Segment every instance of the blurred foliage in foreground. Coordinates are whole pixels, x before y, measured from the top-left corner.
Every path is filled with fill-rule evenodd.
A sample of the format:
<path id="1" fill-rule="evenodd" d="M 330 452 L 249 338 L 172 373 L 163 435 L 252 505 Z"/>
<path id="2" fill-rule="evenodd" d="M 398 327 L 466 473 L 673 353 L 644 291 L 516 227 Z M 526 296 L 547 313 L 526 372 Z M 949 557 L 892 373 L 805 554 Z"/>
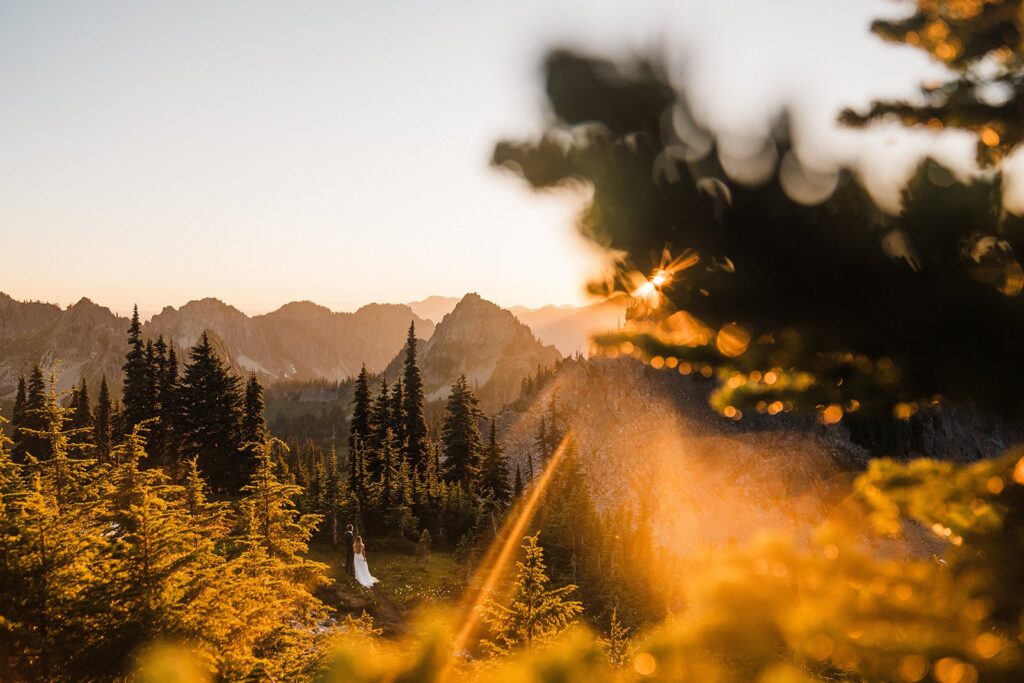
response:
<path id="1" fill-rule="evenodd" d="M 842 121 L 854 125 L 863 125 L 880 120 L 894 120 L 907 125 L 939 130 L 949 126 L 978 133 L 977 158 L 982 165 L 997 164 L 1024 141 L 1024 121 L 1019 114 L 1024 101 L 1024 4 L 1019 0 L 918 0 L 913 14 L 900 20 L 875 22 L 871 29 L 883 39 L 919 48 L 952 71 L 954 76 L 945 83 L 924 85 L 916 101 L 876 101 L 864 115 L 849 110 L 842 113 Z"/>
<path id="2" fill-rule="evenodd" d="M 328 658 L 322 676 L 327 681 L 635 681 L 764 682 L 862 681 L 1015 682 L 1024 678 L 1022 634 L 1024 567 L 1019 561 L 1024 549 L 1024 460 L 1020 451 L 964 467 L 922 459 L 905 465 L 879 459 L 857 480 L 850 504 L 873 519 L 870 539 L 836 521 L 821 527 L 809 547 L 796 547 L 784 538 L 763 538 L 745 547 L 708 556 L 691 578 L 689 608 L 623 647 L 581 629 L 569 630 L 556 639 L 535 641 L 534 647 L 506 657 L 469 661 L 459 653 L 452 654 L 449 627 L 459 625 L 457 616 L 437 615 L 421 624 L 414 639 L 394 643 L 375 637 L 369 628 L 351 628 Z M 943 547 L 935 557 L 923 552 L 915 559 L 878 552 L 884 538 L 921 524 L 928 528 Z M 186 680 L 181 652 L 170 658 L 159 649 L 145 663 L 147 673 L 138 680 Z"/>
<path id="3" fill-rule="evenodd" d="M 598 293 L 624 292 L 633 297 L 632 316 L 623 329 L 597 338 L 606 353 L 632 355 L 656 366 L 720 376 L 723 382 L 714 404 L 727 417 L 740 419 L 745 412 L 815 411 L 827 425 L 854 411 L 877 411 L 903 418 L 946 402 L 973 402 L 992 414 L 1021 416 L 1024 366 L 1015 347 L 1024 330 L 1024 219 L 1007 213 L 1002 202 L 1003 176 L 998 171 L 964 181 L 931 159 L 922 163 L 902 192 L 902 210 L 894 217 L 879 209 L 851 169 L 833 168 L 801 139 L 784 111 L 764 140 L 715 135 L 657 63 L 642 61 L 613 62 L 555 50 L 546 61 L 546 91 L 553 116 L 539 139 L 498 143 L 492 159 L 539 189 L 580 186 L 593 191 L 578 224 L 581 233 L 617 258 L 615 272 L 591 286 Z M 1000 108 L 985 108 L 986 129 L 964 121 L 964 127 L 981 131 L 983 148 L 996 141 L 989 128 L 999 127 L 1011 145 L 1021 120 L 1016 93 L 1024 79 L 1020 65 L 1020 2 L 919 0 L 919 14 L 907 22 L 927 23 L 921 36 L 944 32 L 962 48 L 950 65 L 970 70 L 928 116 L 957 126 L 968 95 L 977 99 L 986 87 L 1013 88 L 1014 97 Z M 999 70 L 975 68 L 976 62 L 999 58 Z"/>

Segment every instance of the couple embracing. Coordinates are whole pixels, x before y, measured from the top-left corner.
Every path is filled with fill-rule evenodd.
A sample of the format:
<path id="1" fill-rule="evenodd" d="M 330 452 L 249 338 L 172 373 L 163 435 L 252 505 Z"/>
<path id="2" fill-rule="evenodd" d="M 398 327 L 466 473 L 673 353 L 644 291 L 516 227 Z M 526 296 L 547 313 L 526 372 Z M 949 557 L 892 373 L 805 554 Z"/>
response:
<path id="1" fill-rule="evenodd" d="M 365 553 L 365 545 L 362 540 L 361 536 L 354 534 L 353 525 L 349 523 L 343 536 L 343 544 L 346 555 L 346 572 L 357 580 L 363 586 L 369 588 L 378 582 L 378 579 L 372 576 L 369 571 Z"/>

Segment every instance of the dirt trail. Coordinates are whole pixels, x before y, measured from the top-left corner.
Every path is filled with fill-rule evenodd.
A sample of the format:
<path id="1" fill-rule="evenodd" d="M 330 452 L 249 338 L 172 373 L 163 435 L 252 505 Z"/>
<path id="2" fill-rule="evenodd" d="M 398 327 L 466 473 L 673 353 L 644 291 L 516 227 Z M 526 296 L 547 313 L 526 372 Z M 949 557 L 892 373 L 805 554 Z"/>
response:
<path id="1" fill-rule="evenodd" d="M 403 634 L 407 632 L 407 624 L 405 619 L 398 607 L 377 584 L 372 587 L 371 591 L 378 606 L 381 618 L 378 625 L 384 627 L 397 634 Z"/>

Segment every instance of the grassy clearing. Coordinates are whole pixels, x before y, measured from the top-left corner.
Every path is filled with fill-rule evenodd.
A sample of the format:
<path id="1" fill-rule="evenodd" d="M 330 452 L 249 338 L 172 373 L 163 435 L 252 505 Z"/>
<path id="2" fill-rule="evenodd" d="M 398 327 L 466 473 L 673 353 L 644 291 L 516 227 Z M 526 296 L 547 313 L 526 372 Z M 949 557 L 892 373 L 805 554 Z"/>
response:
<path id="1" fill-rule="evenodd" d="M 433 551 L 426 562 L 419 561 L 414 554 L 397 550 L 384 549 L 376 551 L 368 550 L 367 557 L 371 573 L 380 580 L 379 588 L 404 614 L 421 605 L 450 603 L 460 595 L 463 585 L 462 570 L 450 552 Z M 315 545 L 310 548 L 309 557 L 330 566 L 329 575 L 334 579 L 341 590 L 372 600 L 372 593 L 345 575 L 344 566 L 344 556 L 327 545 Z"/>

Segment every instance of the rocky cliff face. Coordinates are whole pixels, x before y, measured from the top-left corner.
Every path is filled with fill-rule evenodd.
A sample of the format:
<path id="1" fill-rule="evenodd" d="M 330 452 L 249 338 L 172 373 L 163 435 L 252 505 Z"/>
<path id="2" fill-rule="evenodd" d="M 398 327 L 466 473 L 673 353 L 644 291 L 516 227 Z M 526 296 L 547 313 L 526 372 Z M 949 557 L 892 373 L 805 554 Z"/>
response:
<path id="1" fill-rule="evenodd" d="M 561 354 L 554 347 L 545 345 L 536 339 L 531 330 L 508 311 L 472 293 L 466 295 L 441 321 L 431 337 L 420 345 L 418 359 L 424 382 L 424 391 L 427 402 L 447 398 L 451 385 L 458 376 L 464 373 L 480 399 L 481 408 L 486 412 L 495 411 L 519 396 L 522 380 L 541 367 L 549 367 L 561 360 Z M 404 352 L 400 352 L 388 367 L 386 375 L 391 382 L 401 374 Z"/>
<path id="2" fill-rule="evenodd" d="M 104 374 L 109 378 L 119 378 L 127 320 L 84 298 L 66 309 L 50 304 L 18 302 L 0 293 L 0 398 L 12 398 L 15 391 L 18 377 L 37 363 L 46 369 L 58 372 L 60 390 L 66 389 L 83 377 L 95 388 Z"/>

